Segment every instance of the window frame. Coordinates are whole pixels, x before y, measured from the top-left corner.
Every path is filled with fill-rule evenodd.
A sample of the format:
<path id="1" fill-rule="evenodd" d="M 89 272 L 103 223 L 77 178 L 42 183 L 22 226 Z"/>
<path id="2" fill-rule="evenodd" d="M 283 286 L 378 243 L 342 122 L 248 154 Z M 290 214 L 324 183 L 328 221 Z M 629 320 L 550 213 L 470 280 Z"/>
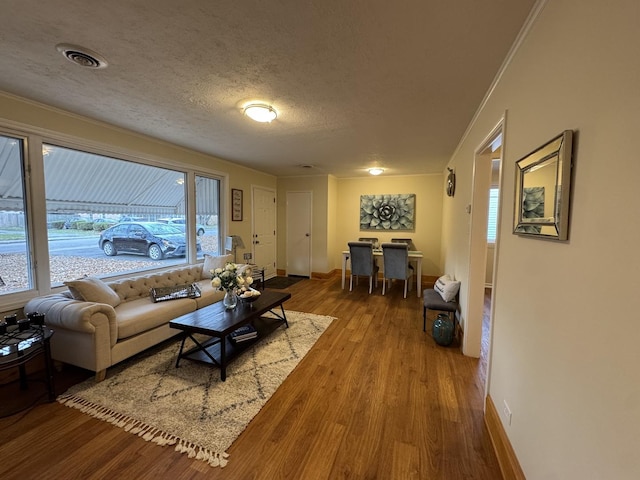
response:
<path id="1" fill-rule="evenodd" d="M 25 232 L 28 249 L 28 273 L 31 285 L 26 289 L 19 292 L 0 294 L 0 310 L 7 313 L 20 308 L 29 300 L 35 297 L 66 290 L 64 286 L 51 287 L 45 189 L 43 145 L 47 144 L 155 167 L 173 169 L 186 175 L 185 196 L 186 207 L 185 216 L 188 225 L 194 224 L 194 228 L 186 228 L 185 233 L 188 246 L 188 254 L 184 261 L 187 266 L 202 263 L 203 258 L 197 259 L 195 224 L 196 226 L 195 183 L 196 174 L 218 180 L 220 184 L 218 223 L 218 250 L 222 249 L 224 245 L 223 239 L 227 230 L 227 221 L 225 196 L 229 183 L 229 174 L 217 170 L 198 167 L 194 165 L 112 145 L 108 145 L 82 138 L 3 120 L 0 124 L 0 134 L 13 137 L 23 142 L 22 165 L 24 176 L 25 214 Z M 105 277 L 109 280 L 116 280 L 138 274 L 159 272 L 173 268 L 176 266 L 162 266 L 157 268 L 143 271 Z"/>

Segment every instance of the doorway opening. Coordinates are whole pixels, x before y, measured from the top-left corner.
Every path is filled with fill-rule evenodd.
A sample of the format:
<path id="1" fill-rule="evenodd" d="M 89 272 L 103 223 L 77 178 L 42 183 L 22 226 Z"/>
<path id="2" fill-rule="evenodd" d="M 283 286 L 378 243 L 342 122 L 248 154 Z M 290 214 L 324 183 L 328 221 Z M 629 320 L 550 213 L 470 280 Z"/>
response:
<path id="1" fill-rule="evenodd" d="M 488 300 L 489 312 L 486 311 L 486 295 L 494 292 L 497 251 L 499 239 L 500 186 L 501 184 L 504 117 L 476 151 L 474 161 L 470 242 L 469 286 L 467 303 L 468 313 L 463 340 L 463 354 L 477 358 L 488 354 L 491 330 L 490 325 L 483 328 L 483 319 L 490 319 L 493 302 L 492 294 Z"/>

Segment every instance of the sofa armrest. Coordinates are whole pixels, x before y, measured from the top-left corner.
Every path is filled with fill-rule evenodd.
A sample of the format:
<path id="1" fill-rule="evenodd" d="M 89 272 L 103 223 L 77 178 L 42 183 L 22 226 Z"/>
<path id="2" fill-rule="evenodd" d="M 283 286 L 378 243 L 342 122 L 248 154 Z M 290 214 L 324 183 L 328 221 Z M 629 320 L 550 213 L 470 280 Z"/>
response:
<path id="1" fill-rule="evenodd" d="M 52 328 L 59 328 L 94 335 L 99 328 L 107 327 L 111 346 L 115 345 L 117 338 L 117 330 L 116 313 L 113 307 L 106 304 L 80 301 L 69 298 L 61 294 L 54 294 L 32 299 L 24 306 L 24 313 L 38 312 L 45 314 L 45 323 Z"/>

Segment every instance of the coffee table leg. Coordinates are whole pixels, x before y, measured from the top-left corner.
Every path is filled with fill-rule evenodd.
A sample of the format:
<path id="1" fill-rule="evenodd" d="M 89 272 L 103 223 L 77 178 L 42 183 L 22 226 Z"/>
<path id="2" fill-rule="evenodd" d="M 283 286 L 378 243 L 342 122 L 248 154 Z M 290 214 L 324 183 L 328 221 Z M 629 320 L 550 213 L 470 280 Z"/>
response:
<path id="1" fill-rule="evenodd" d="M 221 358 L 220 356 L 221 379 L 222 381 L 226 381 L 226 368 L 227 364 L 226 359 L 226 336 L 222 336 L 220 339 L 220 352 Z"/>
<path id="2" fill-rule="evenodd" d="M 283 321 L 287 328 L 289 327 L 284 308 L 282 304 L 280 306 L 282 314 L 280 314 L 273 310 L 269 310 L 269 312 L 278 318 L 282 321 Z"/>
<path id="3" fill-rule="evenodd" d="M 180 359 L 181 359 L 184 346 L 187 337 L 187 333 L 185 331 L 182 336 L 182 339 L 179 352 L 177 358 L 175 367 L 178 368 L 179 366 Z"/>
<path id="4" fill-rule="evenodd" d="M 285 324 L 287 328 L 289 328 L 288 321 L 287 322 L 285 311 L 283 306 L 281 303 L 280 308 L 281 306 L 282 315 L 282 319 L 283 319 Z"/>

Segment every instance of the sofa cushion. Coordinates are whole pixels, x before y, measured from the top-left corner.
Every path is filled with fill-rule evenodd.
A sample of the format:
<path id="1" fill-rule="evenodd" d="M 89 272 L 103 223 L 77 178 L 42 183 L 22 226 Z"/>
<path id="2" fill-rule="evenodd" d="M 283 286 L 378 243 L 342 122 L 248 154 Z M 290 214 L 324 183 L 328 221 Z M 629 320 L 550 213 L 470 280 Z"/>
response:
<path id="1" fill-rule="evenodd" d="M 227 263 L 233 262 L 233 255 L 215 256 L 204 254 L 204 263 L 202 271 L 202 279 L 212 279 L 211 270 L 215 270 L 217 268 L 224 268 Z"/>
<path id="2" fill-rule="evenodd" d="M 72 297 L 76 300 L 107 304 L 113 307 L 118 306 L 121 302 L 120 298 L 113 289 L 108 286 L 105 282 L 96 277 L 87 276 L 81 279 L 63 282 L 68 287 Z"/>
<path id="3" fill-rule="evenodd" d="M 143 298 L 122 303 L 115 308 L 118 327 L 118 338 L 119 340 L 136 335 L 167 323 L 171 320 L 185 314 L 196 310 L 196 302 L 192 299 L 181 299 L 168 302 L 154 303 L 148 298 Z"/>

